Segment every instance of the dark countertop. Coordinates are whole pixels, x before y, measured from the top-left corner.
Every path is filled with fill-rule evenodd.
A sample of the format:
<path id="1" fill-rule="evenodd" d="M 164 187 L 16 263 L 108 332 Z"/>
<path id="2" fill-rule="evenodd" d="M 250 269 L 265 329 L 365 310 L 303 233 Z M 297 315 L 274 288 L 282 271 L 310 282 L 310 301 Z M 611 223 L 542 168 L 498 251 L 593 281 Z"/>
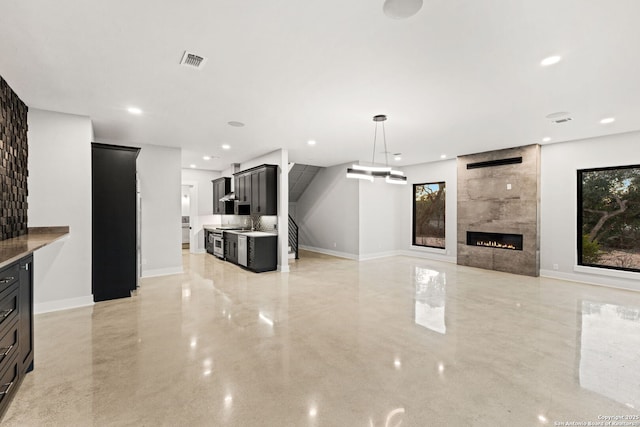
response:
<path id="1" fill-rule="evenodd" d="M 30 227 L 27 234 L 21 236 L 0 241 L 0 268 L 1 268 L 30 254 L 37 250 L 58 240 L 69 234 L 69 226 L 60 226 L 58 227 Z"/>

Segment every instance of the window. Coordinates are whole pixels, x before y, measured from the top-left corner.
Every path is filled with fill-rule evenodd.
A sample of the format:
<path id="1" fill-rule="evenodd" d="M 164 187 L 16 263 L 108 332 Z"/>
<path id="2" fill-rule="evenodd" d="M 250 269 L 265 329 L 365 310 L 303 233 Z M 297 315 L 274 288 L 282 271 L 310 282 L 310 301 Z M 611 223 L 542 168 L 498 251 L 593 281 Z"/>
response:
<path id="1" fill-rule="evenodd" d="M 413 245 L 440 248 L 445 249 L 445 182 L 435 182 L 437 183 L 413 184 L 413 190 L 414 197 L 413 210 Z"/>
<path id="2" fill-rule="evenodd" d="M 640 165 L 580 170 L 578 170 L 578 264 L 581 265 L 640 272 Z"/>

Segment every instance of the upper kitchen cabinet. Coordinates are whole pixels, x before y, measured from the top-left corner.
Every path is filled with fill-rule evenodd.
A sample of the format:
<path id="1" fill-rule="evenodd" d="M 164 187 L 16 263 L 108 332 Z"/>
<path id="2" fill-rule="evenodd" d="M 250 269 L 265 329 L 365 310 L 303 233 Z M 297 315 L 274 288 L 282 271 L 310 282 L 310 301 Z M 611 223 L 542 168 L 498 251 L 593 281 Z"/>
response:
<path id="1" fill-rule="evenodd" d="M 233 201 L 220 201 L 220 199 L 226 195 L 231 192 L 231 177 L 223 177 L 212 181 L 213 187 L 213 214 L 233 214 L 234 210 Z"/>
<path id="2" fill-rule="evenodd" d="M 262 165 L 257 167 L 234 174 L 237 200 L 241 203 L 250 203 L 250 213 L 253 215 L 277 215 L 277 165 Z"/>
<path id="3" fill-rule="evenodd" d="M 241 175 L 234 176 L 235 194 L 237 201 L 241 202 L 245 202 L 249 203 L 251 195 L 251 183 L 250 174 L 246 174 L 242 173 Z"/>

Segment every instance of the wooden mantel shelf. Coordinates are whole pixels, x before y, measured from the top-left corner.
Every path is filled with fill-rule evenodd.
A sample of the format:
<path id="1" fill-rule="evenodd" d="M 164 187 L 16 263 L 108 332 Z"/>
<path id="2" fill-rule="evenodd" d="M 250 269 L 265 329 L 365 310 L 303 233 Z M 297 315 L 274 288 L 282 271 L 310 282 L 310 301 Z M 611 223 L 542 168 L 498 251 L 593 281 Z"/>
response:
<path id="1" fill-rule="evenodd" d="M 69 233 L 69 226 L 56 226 L 52 227 L 30 227 L 25 235 L 0 241 L 0 268 L 1 268 L 30 254 L 37 250 L 54 242 L 68 235 Z"/>

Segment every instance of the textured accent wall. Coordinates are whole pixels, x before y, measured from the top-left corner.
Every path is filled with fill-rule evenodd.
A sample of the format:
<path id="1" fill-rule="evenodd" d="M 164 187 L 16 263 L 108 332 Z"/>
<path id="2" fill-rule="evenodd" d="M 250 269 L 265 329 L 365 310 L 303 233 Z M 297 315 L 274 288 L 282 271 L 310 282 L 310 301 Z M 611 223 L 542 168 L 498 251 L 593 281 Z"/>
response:
<path id="1" fill-rule="evenodd" d="M 458 157 L 457 161 L 458 179 L 458 207 L 457 256 L 458 264 L 532 276 L 539 276 L 539 258 L 540 166 L 540 145 L 535 145 L 520 147 Z M 523 236 L 523 250 L 514 250 L 467 245 L 467 231 L 490 233 L 518 234 Z M 504 164 L 468 169 L 467 164 L 498 161 L 522 157 L 522 163 Z"/>
<path id="2" fill-rule="evenodd" d="M 27 233 L 27 178 L 28 174 L 27 167 L 28 148 L 27 139 L 27 116 L 28 108 L 13 91 L 2 77 L 0 77 L 0 240 L 16 237 Z"/>

